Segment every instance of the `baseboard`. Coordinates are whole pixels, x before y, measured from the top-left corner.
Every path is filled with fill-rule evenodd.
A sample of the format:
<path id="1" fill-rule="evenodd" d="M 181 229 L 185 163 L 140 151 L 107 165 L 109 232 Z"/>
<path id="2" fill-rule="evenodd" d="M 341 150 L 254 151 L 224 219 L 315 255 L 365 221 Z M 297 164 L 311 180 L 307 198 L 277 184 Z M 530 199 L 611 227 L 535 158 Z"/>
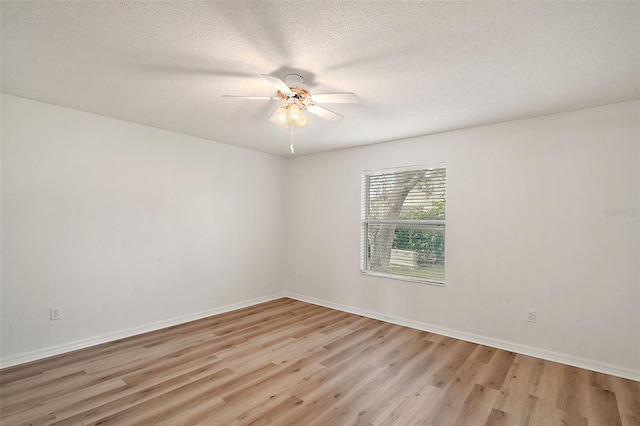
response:
<path id="1" fill-rule="evenodd" d="M 470 342 L 513 352 L 598 372 L 636 381 L 640 381 L 640 371 L 592 360 L 511 342 L 457 330 L 392 316 L 378 312 L 370 311 L 346 305 L 293 293 L 287 292 L 286 297 L 338 310 L 416 329 L 446 336 Z"/>
<path id="2" fill-rule="evenodd" d="M 378 312 L 366 310 L 325 300 L 288 292 L 283 292 L 224 306 L 127 329 L 94 337 L 5 357 L 0 359 L 0 368 L 5 368 L 38 360 L 141 334 L 231 311 L 286 297 L 309 303 L 408 327 L 500 349 L 594 371 L 640 382 L 640 371 L 565 354 L 457 330 L 392 316 Z"/>
<path id="3" fill-rule="evenodd" d="M 281 298 L 287 296 L 282 292 L 228 305 L 156 322 L 115 332 L 109 333 L 99 336 L 22 353 L 5 357 L 0 359 L 0 368 L 5 368 L 34 361 L 109 342 L 181 324 L 215 315 L 251 306 Z"/>

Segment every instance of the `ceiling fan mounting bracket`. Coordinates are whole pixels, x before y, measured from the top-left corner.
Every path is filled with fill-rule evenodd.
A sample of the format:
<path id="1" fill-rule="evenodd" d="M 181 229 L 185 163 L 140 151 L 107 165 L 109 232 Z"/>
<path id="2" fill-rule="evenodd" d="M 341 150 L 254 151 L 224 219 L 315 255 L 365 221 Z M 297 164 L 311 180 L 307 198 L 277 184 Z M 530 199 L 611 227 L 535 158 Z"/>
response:
<path id="1" fill-rule="evenodd" d="M 287 74 L 285 77 L 285 82 L 288 84 L 302 84 L 303 82 L 303 78 L 301 75 L 297 74 Z"/>

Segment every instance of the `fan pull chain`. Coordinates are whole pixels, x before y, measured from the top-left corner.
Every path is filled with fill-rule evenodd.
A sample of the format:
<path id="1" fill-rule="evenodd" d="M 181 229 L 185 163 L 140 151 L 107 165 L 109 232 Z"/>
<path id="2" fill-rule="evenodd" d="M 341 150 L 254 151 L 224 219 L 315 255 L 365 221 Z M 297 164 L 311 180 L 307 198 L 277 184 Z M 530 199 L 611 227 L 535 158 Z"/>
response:
<path id="1" fill-rule="evenodd" d="M 293 144 L 294 136 L 294 126 L 290 125 L 289 127 L 290 129 L 290 150 L 291 154 L 293 154 L 295 153 Z"/>

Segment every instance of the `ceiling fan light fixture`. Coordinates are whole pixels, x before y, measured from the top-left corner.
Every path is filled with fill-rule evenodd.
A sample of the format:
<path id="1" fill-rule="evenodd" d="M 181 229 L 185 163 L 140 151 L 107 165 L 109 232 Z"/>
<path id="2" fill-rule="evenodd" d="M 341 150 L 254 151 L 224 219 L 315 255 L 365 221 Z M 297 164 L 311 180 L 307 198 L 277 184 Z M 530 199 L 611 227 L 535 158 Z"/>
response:
<path id="1" fill-rule="evenodd" d="M 275 121 L 279 124 L 285 127 L 287 127 L 289 123 L 288 122 L 289 120 L 288 115 L 288 111 L 286 106 L 280 106 L 275 116 Z"/>
<path id="2" fill-rule="evenodd" d="M 300 107 L 297 104 L 293 103 L 289 105 L 288 110 L 288 118 L 290 122 L 294 122 L 299 119 L 302 114 Z"/>
<path id="3" fill-rule="evenodd" d="M 304 115 L 301 111 L 300 116 L 295 122 L 295 126 L 299 128 L 304 127 L 308 124 L 308 121 L 305 115 Z"/>

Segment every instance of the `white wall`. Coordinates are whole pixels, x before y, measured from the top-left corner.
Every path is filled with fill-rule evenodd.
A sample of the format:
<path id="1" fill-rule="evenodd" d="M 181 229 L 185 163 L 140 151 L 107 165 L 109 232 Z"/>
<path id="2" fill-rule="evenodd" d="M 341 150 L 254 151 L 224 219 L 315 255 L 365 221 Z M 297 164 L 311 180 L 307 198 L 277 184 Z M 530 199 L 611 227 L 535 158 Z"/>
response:
<path id="1" fill-rule="evenodd" d="M 99 338 L 154 325 L 283 292 L 282 268 L 284 242 L 283 219 L 285 159 L 126 122 L 2 94 L 2 225 L 1 354 L 4 362 L 49 354 L 51 348 L 67 349 L 75 343 L 90 343 Z M 51 306 L 62 306 L 63 320 L 48 321 Z"/>
<path id="2" fill-rule="evenodd" d="M 106 339 L 279 294 L 287 288 L 294 296 L 456 335 L 557 358 L 640 379 L 640 350 L 639 217 L 607 217 L 605 210 L 635 210 L 639 209 L 640 107 L 639 101 L 286 160 L 217 143 L 2 94 L 2 187 L 1 354 L 3 365 Z M 446 287 L 440 287 L 359 275 L 360 207 L 360 175 L 363 170 L 440 162 L 448 164 L 447 265 Z M 64 319 L 49 322 L 48 308 L 61 305 Z M 526 310 L 537 309 L 538 323 L 526 323 Z"/>
<path id="3" fill-rule="evenodd" d="M 632 377 L 640 377 L 640 348 L 639 217 L 607 217 L 605 210 L 637 210 L 639 206 L 640 102 L 630 102 L 597 108 L 422 137 L 389 143 L 297 158 L 289 163 L 290 223 L 288 273 L 290 290 L 305 299 L 362 312 L 372 313 L 482 341 L 486 341 Z M 360 207 L 360 175 L 363 170 L 442 162 L 447 162 L 446 287 L 442 287 L 359 275 Z M 537 310 L 537 323 L 526 322 L 527 309 Z"/>

